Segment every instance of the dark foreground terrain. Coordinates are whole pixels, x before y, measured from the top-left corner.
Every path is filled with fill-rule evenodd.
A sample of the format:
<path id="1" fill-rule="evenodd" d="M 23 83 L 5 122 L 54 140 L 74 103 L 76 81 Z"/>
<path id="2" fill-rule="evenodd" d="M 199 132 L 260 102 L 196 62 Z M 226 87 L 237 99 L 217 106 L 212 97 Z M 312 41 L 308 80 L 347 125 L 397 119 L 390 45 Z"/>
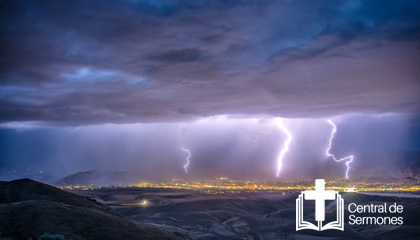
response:
<path id="1" fill-rule="evenodd" d="M 346 224 L 345 231 L 329 230 L 320 232 L 312 230 L 304 230 L 296 232 L 295 228 L 296 212 L 295 207 L 297 194 L 263 193 L 222 194 L 214 195 L 202 194 L 197 192 L 162 189 L 112 189 L 114 190 L 80 191 L 75 193 L 87 196 L 107 205 L 118 212 L 146 225 L 157 227 L 163 230 L 173 233 L 186 239 L 320 239 L 420 239 L 420 199 L 416 198 L 388 197 L 375 196 L 353 193 L 341 194 L 345 200 L 346 208 L 344 221 L 348 223 L 347 203 L 353 202 L 360 204 L 369 204 L 374 203 L 381 204 L 385 202 L 401 204 L 404 208 L 404 212 L 399 216 L 403 216 L 404 222 L 403 226 L 375 225 L 366 225 L 358 226 Z M 326 212 L 330 216 L 335 214 L 335 204 L 326 202 Z M 314 210 L 309 206 L 304 215 L 305 220 L 314 219 Z"/>
<path id="2" fill-rule="evenodd" d="M 45 233 L 58 234 L 64 236 L 66 240 L 71 239 L 75 240 L 82 239 L 176 239 L 178 238 L 163 231 L 141 224 L 121 215 L 108 207 L 93 200 L 72 193 L 66 192 L 42 183 L 27 179 L 6 182 L 0 182 L 0 239 L 36 239 Z"/>
<path id="3" fill-rule="evenodd" d="M 67 239 L 216 239 L 315 239 L 323 240 L 338 239 L 420 239 L 420 199 L 415 196 L 410 198 L 347 193 L 341 194 L 345 201 L 345 231 L 329 230 L 320 232 L 312 230 L 295 231 L 297 193 L 233 193 L 212 195 L 183 190 L 124 188 L 66 192 L 50 186 L 27 179 L 8 182 L 0 182 L 0 238 L 21 239 L 35 239 L 47 232 L 62 235 Z M 403 214 L 394 215 L 403 217 L 404 225 L 365 225 L 357 226 L 349 224 L 347 206 L 351 202 L 359 204 L 396 204 L 404 206 Z M 336 210 L 334 201 L 326 201 L 326 223 L 333 220 Z M 313 200 L 304 206 L 304 219 L 311 222 L 314 218 Z M 394 216 L 392 215 L 379 215 L 375 216 Z"/>

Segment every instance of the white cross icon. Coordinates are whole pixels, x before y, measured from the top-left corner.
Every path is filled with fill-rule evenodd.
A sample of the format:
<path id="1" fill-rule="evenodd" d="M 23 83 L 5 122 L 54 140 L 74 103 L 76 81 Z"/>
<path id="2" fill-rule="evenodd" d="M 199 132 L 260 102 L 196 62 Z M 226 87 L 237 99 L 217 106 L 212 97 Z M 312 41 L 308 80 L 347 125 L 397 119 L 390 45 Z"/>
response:
<path id="1" fill-rule="evenodd" d="M 325 180 L 323 179 L 316 179 L 315 186 L 315 190 L 309 191 L 305 191 L 305 200 L 315 200 L 315 220 L 318 221 L 324 221 L 325 219 L 325 200 L 335 200 L 335 191 L 326 191 L 325 188 Z"/>

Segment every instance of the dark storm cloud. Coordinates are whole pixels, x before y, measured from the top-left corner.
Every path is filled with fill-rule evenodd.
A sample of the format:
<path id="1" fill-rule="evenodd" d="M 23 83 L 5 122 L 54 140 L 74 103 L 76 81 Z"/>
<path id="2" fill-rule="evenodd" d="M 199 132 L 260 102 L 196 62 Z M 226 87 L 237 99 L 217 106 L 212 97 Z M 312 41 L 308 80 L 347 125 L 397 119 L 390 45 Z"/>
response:
<path id="1" fill-rule="evenodd" d="M 196 49 L 182 49 L 180 50 L 171 50 L 167 52 L 165 52 L 161 54 L 155 55 L 151 55 L 150 58 L 152 60 L 164 62 L 169 63 L 177 63 L 188 62 L 197 61 L 201 60 L 205 58 L 205 54 L 201 51 Z"/>
<path id="2" fill-rule="evenodd" d="M 251 115 L 266 115 L 290 117 L 318 117 L 351 113 L 418 112 L 420 105 L 420 53 L 420 5 L 418 1 L 187 1 L 121 1 L 117 2 L 87 1 L 58 2 L 54 1 L 3 1 L 1 5 L 0 106 L 0 121 L 44 121 L 52 123 L 73 125 L 112 122 L 131 122 L 170 121 L 222 114 Z"/>

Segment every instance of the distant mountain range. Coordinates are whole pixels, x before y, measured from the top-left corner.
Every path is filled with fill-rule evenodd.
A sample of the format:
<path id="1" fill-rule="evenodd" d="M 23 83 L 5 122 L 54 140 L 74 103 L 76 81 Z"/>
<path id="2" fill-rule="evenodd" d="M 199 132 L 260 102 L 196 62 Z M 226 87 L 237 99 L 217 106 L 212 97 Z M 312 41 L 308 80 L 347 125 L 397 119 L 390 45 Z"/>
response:
<path id="1" fill-rule="evenodd" d="M 100 171 L 92 170 L 90 171 L 83 171 L 72 174 L 53 182 L 54 185 L 99 185 L 121 185 L 136 184 L 142 181 L 158 181 L 158 178 L 154 179 L 147 178 L 146 179 L 136 172 L 120 171 Z M 353 169 L 350 174 L 351 178 L 354 178 L 362 180 L 397 181 L 416 181 L 420 180 L 420 159 L 419 161 L 403 162 L 397 165 L 395 164 L 381 164 L 377 166 L 364 169 Z"/>
<path id="2" fill-rule="evenodd" d="M 357 169 L 352 176 L 367 179 L 383 179 L 399 181 L 403 180 L 406 181 L 410 180 L 415 181 L 420 180 L 420 159 L 419 161 L 405 162 L 399 163 L 398 165 L 394 164 L 379 164 L 378 166 L 365 169 L 361 170 Z"/>
<path id="3" fill-rule="evenodd" d="M 75 240 L 86 239 L 177 239 L 177 237 L 163 231 L 140 224 L 115 212 L 108 207 L 99 203 L 92 199 L 76 195 L 39 182 L 28 179 L 23 179 L 7 182 L 0 182 L 0 239 L 30 239 L 28 238 L 36 239 L 45 233 L 58 234 L 64 236 L 66 240 L 71 239 Z"/>
<path id="4" fill-rule="evenodd" d="M 88 171 L 83 171 L 72 174 L 58 180 L 53 183 L 59 185 L 114 185 L 135 184 L 142 180 L 141 179 L 141 175 L 135 172 L 121 171 L 103 171 L 92 170 Z"/>

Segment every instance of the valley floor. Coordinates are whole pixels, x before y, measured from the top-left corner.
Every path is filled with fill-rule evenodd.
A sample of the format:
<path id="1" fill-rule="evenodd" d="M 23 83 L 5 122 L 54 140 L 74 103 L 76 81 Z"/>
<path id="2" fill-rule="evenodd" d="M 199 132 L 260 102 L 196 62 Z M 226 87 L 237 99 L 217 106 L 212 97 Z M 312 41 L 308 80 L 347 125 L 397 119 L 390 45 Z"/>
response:
<path id="1" fill-rule="evenodd" d="M 345 201 L 345 231 L 329 230 L 320 232 L 312 230 L 295 231 L 296 215 L 296 203 L 297 193 L 271 193 L 267 192 L 255 193 L 218 194 L 213 195 L 190 191 L 167 189 L 108 189 L 89 191 L 71 191 L 77 194 L 89 197 L 107 205 L 118 212 L 139 222 L 177 235 L 186 239 L 315 239 L 379 239 L 417 239 L 420 234 L 420 199 L 349 193 L 341 194 Z M 347 207 L 352 201 L 358 204 L 385 203 L 391 204 L 396 203 L 404 206 L 404 212 L 397 216 L 402 216 L 404 220 L 404 225 L 364 225 L 358 226 L 349 224 L 349 214 Z M 312 204 L 305 205 L 304 216 L 305 220 L 314 219 L 314 208 Z M 328 216 L 334 216 L 336 204 L 332 202 L 326 202 L 326 211 Z M 326 223 L 330 220 L 327 216 Z"/>

